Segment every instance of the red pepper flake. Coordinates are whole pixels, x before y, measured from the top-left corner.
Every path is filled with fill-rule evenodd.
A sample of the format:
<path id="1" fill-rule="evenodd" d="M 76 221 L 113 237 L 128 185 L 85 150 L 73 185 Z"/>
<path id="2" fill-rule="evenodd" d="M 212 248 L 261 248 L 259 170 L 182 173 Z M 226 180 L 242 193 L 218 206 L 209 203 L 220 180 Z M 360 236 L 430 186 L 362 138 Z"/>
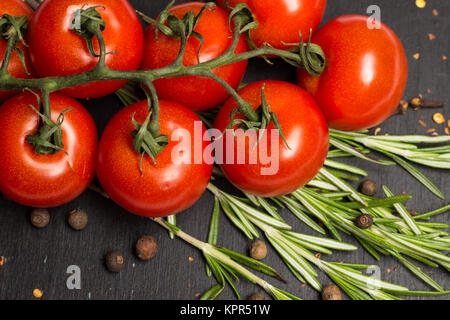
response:
<path id="1" fill-rule="evenodd" d="M 428 35 L 429 40 L 432 41 L 436 39 L 436 36 L 434 34 L 430 33 Z"/>
<path id="2" fill-rule="evenodd" d="M 445 128 L 444 130 L 446 134 L 446 135 L 450 135 L 450 129 L 449 128 Z"/>
<path id="3" fill-rule="evenodd" d="M 198 293 L 195 293 L 194 296 L 196 297 L 198 297 L 202 294 Z"/>
<path id="4" fill-rule="evenodd" d="M 438 16 L 439 14 L 438 10 L 437 9 L 433 9 L 432 13 L 434 16 Z"/>
<path id="5" fill-rule="evenodd" d="M 417 53 L 413 55 L 413 57 L 415 60 L 419 60 L 420 56 L 420 53 Z"/>
<path id="6" fill-rule="evenodd" d="M 193 262 L 194 260 L 194 258 L 190 257 L 188 257 L 188 261 L 190 262 Z"/>
<path id="7" fill-rule="evenodd" d="M 4 260 L 5 262 L 4 256 L 0 256 L 0 266 L 3 266 L 4 264 Z"/>
<path id="8" fill-rule="evenodd" d="M 442 58 L 443 61 L 447 61 L 448 59 L 449 58 L 445 55 L 443 55 Z"/>
<path id="9" fill-rule="evenodd" d="M 304 282 L 301 286 L 302 288 L 306 287 L 306 284 Z"/>
<path id="10" fill-rule="evenodd" d="M 427 124 L 422 120 L 418 120 L 419 124 L 423 127 L 427 127 Z"/>
<path id="11" fill-rule="evenodd" d="M 436 132 L 436 129 L 435 128 L 431 128 L 426 131 L 427 133 L 431 133 Z"/>
<path id="12" fill-rule="evenodd" d="M 379 134 L 381 130 L 381 128 L 379 127 L 375 129 L 374 134 L 375 136 Z"/>
<path id="13" fill-rule="evenodd" d="M 391 269 L 389 268 L 387 268 L 386 271 L 389 275 L 391 273 Z"/>
<path id="14" fill-rule="evenodd" d="M 319 259 L 321 258 L 321 253 L 318 253 L 314 256 Z"/>
<path id="15" fill-rule="evenodd" d="M 394 272 L 398 270 L 398 267 L 396 265 L 393 269 Z"/>

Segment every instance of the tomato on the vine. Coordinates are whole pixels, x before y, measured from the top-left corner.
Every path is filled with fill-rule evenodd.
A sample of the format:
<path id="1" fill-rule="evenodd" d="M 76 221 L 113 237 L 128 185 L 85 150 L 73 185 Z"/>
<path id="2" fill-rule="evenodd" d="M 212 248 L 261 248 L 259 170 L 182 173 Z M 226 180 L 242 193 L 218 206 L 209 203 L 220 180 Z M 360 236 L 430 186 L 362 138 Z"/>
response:
<path id="1" fill-rule="evenodd" d="M 192 36 L 187 41 L 185 54 L 183 58 L 183 65 L 190 66 L 216 58 L 225 52 L 231 44 L 233 33 L 229 30 L 228 21 L 228 13 L 219 7 L 205 10 L 194 30 L 203 36 L 203 45 L 196 37 Z M 196 76 L 187 76 L 174 78 L 160 79 L 154 82 L 158 95 L 163 99 L 177 102 L 193 110 L 206 110 L 222 104 L 229 96 L 226 90 L 219 84 L 213 80 Z M 160 68 L 170 65 L 177 57 L 180 47 L 181 40 L 164 35 L 160 31 L 155 38 L 155 26 L 150 25 L 145 32 L 145 43 L 143 63 L 141 68 L 145 70 Z M 212 70 L 212 72 L 224 80 L 236 90 L 244 76 L 247 66 L 247 61 L 243 61 L 223 66 Z M 187 12 L 192 11 L 198 14 L 205 3 L 197 2 L 189 2 L 172 7 L 169 12 L 181 19 Z M 245 39 L 242 35 L 235 52 L 240 53 L 247 51 Z"/>
<path id="2" fill-rule="evenodd" d="M 318 173 L 324 162 L 329 148 L 329 134 L 325 118 L 314 100 L 307 92 L 295 85 L 280 81 L 269 80 L 252 83 L 240 90 L 239 94 L 245 101 L 249 102 L 254 110 L 258 109 L 262 102 L 261 93 L 263 86 L 265 97 L 271 111 L 276 113 L 283 133 L 286 138 L 287 146 L 272 122 L 258 143 L 259 135 L 251 135 L 248 131 L 238 130 L 231 134 L 222 134 L 223 142 L 216 146 L 216 157 L 221 144 L 223 147 L 223 163 L 221 167 L 229 181 L 242 190 L 252 194 L 267 197 L 280 196 L 292 192 L 308 183 Z M 235 100 L 230 98 L 219 112 L 215 122 L 214 127 L 222 133 L 230 124 L 230 112 L 238 106 Z M 250 159 L 256 154 L 257 158 L 253 163 Z M 262 149 L 257 146 L 266 141 Z M 239 161 L 238 157 L 243 157 L 244 161 Z M 243 117 L 238 113 L 235 118 Z M 275 139 L 271 138 L 275 133 Z"/>
<path id="3" fill-rule="evenodd" d="M 160 108 L 159 121 L 161 134 L 169 136 L 169 143 L 165 148 L 162 153 L 155 157 L 156 166 L 147 154 L 142 159 L 142 173 L 141 169 L 141 155 L 134 150 L 132 132 L 136 129 L 132 122 L 132 116 L 139 123 L 143 124 L 148 114 L 147 101 L 141 101 L 125 108 L 115 115 L 104 130 L 99 146 L 97 165 L 97 175 L 101 184 L 112 200 L 127 210 L 135 214 L 148 217 L 159 217 L 179 213 L 194 204 L 204 192 L 209 182 L 212 173 L 213 159 L 206 161 L 202 155 L 210 144 L 209 136 L 204 126 L 196 114 L 188 109 L 174 102 L 160 101 Z M 180 144 L 183 140 L 188 145 Z M 207 141 L 202 142 L 205 136 Z"/>
<path id="4" fill-rule="evenodd" d="M 127 0 L 46 0 L 37 8 L 29 30 L 30 38 L 30 53 L 33 65 L 38 75 L 42 77 L 55 76 L 66 76 L 85 72 L 95 67 L 99 59 L 89 53 L 85 39 L 71 30 L 73 23 L 77 23 L 75 19 L 75 14 L 78 9 L 99 6 L 97 9 L 106 24 L 103 34 L 106 46 L 106 65 L 112 69 L 123 70 L 137 70 L 141 62 L 143 51 L 143 31 L 140 20 L 132 7 Z M 79 98 L 94 98 L 109 95 L 123 86 L 127 82 L 121 81 L 104 81 L 62 90 L 68 95 Z M 98 43 L 95 39 L 94 44 L 95 53 L 99 52 Z"/>
<path id="5" fill-rule="evenodd" d="M 259 24 L 257 28 L 250 31 L 250 38 L 258 48 L 266 43 L 275 48 L 282 49 L 286 49 L 290 47 L 282 43 L 300 43 L 299 31 L 302 35 L 305 42 L 310 35 L 310 30 L 314 31 L 319 26 L 325 12 L 327 0 L 273 0 L 269 1 L 253 0 L 228 0 L 228 7 L 234 7 L 240 3 L 246 3 L 251 10 L 255 19 Z M 227 0 L 216 1 L 224 6 Z"/>
<path id="6" fill-rule="evenodd" d="M 8 71 L 10 75 L 16 78 L 28 79 L 32 77 L 32 70 L 31 63 L 28 52 L 28 48 L 24 46 L 20 41 L 17 46 L 24 54 L 25 63 L 27 70 L 25 70 L 18 54 L 15 50 L 13 53 L 10 62 L 8 66 Z M 28 16 L 28 22 L 29 24 L 33 12 L 29 6 L 20 0 L 2 0 L 0 3 L 0 17 L 5 14 L 8 14 L 14 16 Z M 0 103 L 17 93 L 17 91 L 10 90 L 8 91 L 0 91 Z M 5 53 L 7 45 L 7 41 L 0 39 L 0 60 L 2 59 Z M 1 66 L 1 60 L 0 61 Z"/>
<path id="7" fill-rule="evenodd" d="M 365 129 L 378 125 L 392 115 L 402 96 L 406 85 L 408 70 L 406 54 L 400 41 L 393 31 L 380 21 L 380 28 L 369 29 L 368 24 L 368 17 L 360 15 L 344 15 L 331 21 L 314 34 L 312 41 L 322 47 L 327 58 L 327 65 L 325 71 L 318 77 L 311 76 L 302 70 L 298 69 L 298 83 L 313 95 L 326 116 L 330 127 L 341 130 L 354 131 Z"/>
<path id="8" fill-rule="evenodd" d="M 65 153 L 61 151 L 53 155 L 41 155 L 34 152 L 32 147 L 26 140 L 27 136 L 38 131 L 39 117 L 30 105 L 39 110 L 37 97 L 28 91 L 6 101 L 0 108 L 0 126 L 2 130 L 2 139 L 0 139 L 0 191 L 7 197 L 21 204 L 33 207 L 54 207 L 67 203 L 81 194 L 89 185 L 95 174 L 95 161 L 97 142 L 97 131 L 93 119 L 84 107 L 72 98 L 56 93 L 50 95 L 50 100 L 52 111 L 52 119 L 55 123 L 62 110 L 70 108 L 74 109 L 65 113 L 64 121 L 61 126 Z"/>

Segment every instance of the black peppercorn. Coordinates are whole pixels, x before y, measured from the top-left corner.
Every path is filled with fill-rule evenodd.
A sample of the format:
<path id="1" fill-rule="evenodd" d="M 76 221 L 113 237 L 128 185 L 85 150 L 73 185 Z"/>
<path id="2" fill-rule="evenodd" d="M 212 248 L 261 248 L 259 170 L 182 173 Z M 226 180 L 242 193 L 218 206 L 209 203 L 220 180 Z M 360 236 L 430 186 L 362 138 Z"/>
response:
<path id="1" fill-rule="evenodd" d="M 368 179 L 362 182 L 360 187 L 361 193 L 362 193 L 366 195 L 371 196 L 375 195 L 378 191 L 378 187 L 376 183 L 372 180 Z"/>
<path id="2" fill-rule="evenodd" d="M 356 220 L 356 224 L 358 228 L 362 229 L 366 229 L 372 226 L 373 224 L 373 217 L 369 214 L 361 214 Z"/>
<path id="3" fill-rule="evenodd" d="M 257 240 L 253 242 L 250 247 L 250 255 L 253 259 L 260 260 L 264 259 L 266 257 L 267 253 L 267 248 L 264 242 L 260 240 Z"/>
<path id="4" fill-rule="evenodd" d="M 323 288 L 322 293 L 322 299 L 325 300 L 342 300 L 342 295 L 340 290 L 336 285 L 332 284 L 333 285 L 328 285 Z"/>
<path id="5" fill-rule="evenodd" d="M 247 300 L 266 300 L 266 298 L 263 294 L 259 293 L 253 293 L 253 294 L 249 296 Z"/>
<path id="6" fill-rule="evenodd" d="M 86 226 L 88 222 L 88 217 L 85 211 L 78 209 L 71 211 L 68 218 L 68 223 L 73 229 L 78 231 L 83 230 Z"/>
<path id="7" fill-rule="evenodd" d="M 37 228 L 44 228 L 49 224 L 50 220 L 50 215 L 49 210 L 45 209 L 35 208 L 37 209 L 33 209 L 30 215 L 30 220 L 32 225 Z"/>
<path id="8" fill-rule="evenodd" d="M 117 273 L 121 271 L 124 268 L 125 264 L 125 260 L 122 253 L 119 251 L 115 250 L 115 251 L 108 252 L 106 256 L 105 261 L 107 269 L 111 272 Z"/>
<path id="9" fill-rule="evenodd" d="M 157 243 L 155 239 L 151 236 L 143 236 L 137 241 L 136 246 L 136 253 L 139 259 L 146 261 L 149 260 L 154 257 L 157 252 Z"/>

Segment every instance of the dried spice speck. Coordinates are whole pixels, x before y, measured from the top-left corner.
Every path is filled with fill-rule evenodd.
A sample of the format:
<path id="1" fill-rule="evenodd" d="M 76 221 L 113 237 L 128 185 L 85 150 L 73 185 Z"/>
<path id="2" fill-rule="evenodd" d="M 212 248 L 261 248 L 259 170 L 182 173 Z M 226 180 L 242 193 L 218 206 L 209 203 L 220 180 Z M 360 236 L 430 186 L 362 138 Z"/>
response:
<path id="1" fill-rule="evenodd" d="M 434 34 L 430 33 L 428 35 L 428 39 L 431 41 L 436 39 L 436 36 Z"/>
<path id="2" fill-rule="evenodd" d="M 439 113 L 435 113 L 433 116 L 433 121 L 438 124 L 443 124 L 445 122 L 445 118 L 444 118 L 443 114 Z"/>
<path id="3" fill-rule="evenodd" d="M 417 53 L 413 55 L 413 57 L 416 61 L 417 60 L 420 58 L 420 53 Z"/>
<path id="4" fill-rule="evenodd" d="M 418 120 L 419 124 L 423 127 L 427 127 L 427 125 L 424 121 L 420 120 Z"/>
<path id="5" fill-rule="evenodd" d="M 194 260 L 194 258 L 190 257 L 188 257 L 188 261 L 190 262 L 193 262 Z"/>
<path id="6" fill-rule="evenodd" d="M 416 6 L 419 8 L 425 8 L 426 4 L 427 4 L 425 0 L 416 0 L 415 3 L 416 1 Z"/>
<path id="7" fill-rule="evenodd" d="M 427 133 L 431 133 L 436 132 L 436 129 L 435 128 L 431 128 L 426 131 Z"/>
<path id="8" fill-rule="evenodd" d="M 3 266 L 5 261 L 4 257 L 2 256 L 0 256 L 0 266 Z"/>
<path id="9" fill-rule="evenodd" d="M 443 61 L 447 61 L 448 59 L 449 58 L 445 55 L 443 55 L 442 58 Z"/>
<path id="10" fill-rule="evenodd" d="M 386 268 L 386 271 L 389 275 L 391 273 L 391 269 L 390 268 Z"/>
<path id="11" fill-rule="evenodd" d="M 445 128 L 444 130 L 446 135 L 450 135 L 450 129 L 449 128 Z"/>
<path id="12" fill-rule="evenodd" d="M 43 292 L 39 289 L 34 289 L 33 292 L 34 297 L 39 299 L 43 296 Z"/>
<path id="13" fill-rule="evenodd" d="M 437 9 L 433 9 L 432 12 L 432 13 L 434 16 L 438 16 L 439 14 L 438 10 Z"/>

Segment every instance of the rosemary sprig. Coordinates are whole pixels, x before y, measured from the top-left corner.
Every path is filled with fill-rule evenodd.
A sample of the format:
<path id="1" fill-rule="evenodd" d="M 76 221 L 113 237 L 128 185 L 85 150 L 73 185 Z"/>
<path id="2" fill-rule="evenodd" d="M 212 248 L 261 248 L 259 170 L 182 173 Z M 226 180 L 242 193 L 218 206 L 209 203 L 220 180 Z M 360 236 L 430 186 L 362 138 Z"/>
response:
<path id="1" fill-rule="evenodd" d="M 331 239 L 297 233 L 290 230 L 281 218 L 277 219 L 282 225 L 275 224 L 272 215 L 268 213 L 262 205 L 257 206 L 260 197 L 249 196 L 252 206 L 240 198 L 227 193 L 210 184 L 208 188 L 219 200 L 220 204 L 233 202 L 234 206 L 233 212 L 236 216 L 231 220 L 239 229 L 244 225 L 243 221 L 236 217 L 242 217 L 255 226 L 262 230 L 269 241 L 298 280 L 303 283 L 307 283 L 315 289 L 319 291 L 323 288 L 317 278 L 317 274 L 312 265 L 314 265 L 324 272 L 332 279 L 353 299 L 400 299 L 390 293 L 406 295 L 419 295 L 421 292 L 411 291 L 404 287 L 361 274 L 360 269 L 368 268 L 373 266 L 347 264 L 325 261 L 314 255 L 310 250 L 326 254 L 331 254 L 333 250 L 357 250 L 355 246 Z M 282 197 L 276 201 L 284 203 L 289 208 L 288 204 L 291 204 L 292 197 Z M 294 200 L 296 207 L 307 212 L 308 210 Z M 435 284 L 441 295 L 448 293 Z M 379 240 L 383 238 L 375 234 L 372 236 Z M 252 233 L 249 228 L 246 232 L 241 230 L 247 235 Z M 431 283 L 432 279 L 426 279 Z M 416 272 L 420 271 L 417 267 Z"/>
<path id="2" fill-rule="evenodd" d="M 440 136 L 432 137 L 420 135 L 388 135 L 372 136 L 364 132 L 351 133 L 330 129 L 330 144 L 340 151 L 345 154 L 352 155 L 377 164 L 394 164 L 391 162 L 377 159 L 361 151 L 373 150 L 385 155 L 403 168 L 433 193 L 437 196 L 443 199 L 444 195 L 431 181 L 409 162 L 413 162 L 430 167 L 444 169 L 450 169 L 450 145 L 427 148 L 422 148 L 418 146 L 421 144 L 442 144 L 450 142 L 450 136 Z M 332 153 L 332 157 L 336 156 Z"/>
<path id="3" fill-rule="evenodd" d="M 401 202 L 393 203 L 393 195 L 387 187 L 383 188 L 389 198 L 385 199 L 372 200 L 368 197 L 361 194 L 347 185 L 341 190 L 350 193 L 346 197 L 351 199 L 356 193 L 368 202 L 377 201 L 378 207 L 361 207 L 353 209 L 348 207 L 348 202 L 343 199 L 333 199 L 322 195 L 312 188 L 306 186 L 289 196 L 304 213 L 319 219 L 325 216 L 335 229 L 341 230 L 354 236 L 369 253 L 379 260 L 379 253 L 386 255 L 392 255 L 417 276 L 439 292 L 445 292 L 444 289 L 412 263 L 402 256 L 404 255 L 434 267 L 441 266 L 450 271 L 450 257 L 440 251 L 450 250 L 450 245 L 447 232 L 438 229 L 447 227 L 449 225 L 418 222 L 418 220 L 427 219 L 431 216 L 447 211 L 450 206 L 422 215 L 412 217 Z M 374 225 L 366 230 L 359 229 L 354 222 L 355 218 L 362 213 L 370 213 L 374 218 Z M 328 182 L 333 184 L 340 179 L 330 173 Z M 317 210 L 310 210 L 311 206 Z M 291 212 L 297 215 L 295 211 Z M 329 229 L 331 233 L 333 229 Z"/>
<path id="4" fill-rule="evenodd" d="M 239 294 L 229 275 L 233 276 L 236 279 L 238 279 L 238 275 L 262 287 L 269 295 L 278 300 L 299 300 L 301 299 L 281 289 L 275 287 L 246 269 L 240 264 L 243 264 L 253 269 L 281 279 L 283 278 L 272 268 L 258 261 L 225 248 L 220 248 L 208 243 L 203 242 L 185 233 L 179 228 L 169 223 L 164 219 L 156 218 L 152 220 L 185 241 L 202 251 L 203 254 L 212 273 L 219 283 L 203 294 L 201 299 L 206 300 L 213 299 L 221 293 L 227 282 L 231 287 L 239 299 Z"/>

